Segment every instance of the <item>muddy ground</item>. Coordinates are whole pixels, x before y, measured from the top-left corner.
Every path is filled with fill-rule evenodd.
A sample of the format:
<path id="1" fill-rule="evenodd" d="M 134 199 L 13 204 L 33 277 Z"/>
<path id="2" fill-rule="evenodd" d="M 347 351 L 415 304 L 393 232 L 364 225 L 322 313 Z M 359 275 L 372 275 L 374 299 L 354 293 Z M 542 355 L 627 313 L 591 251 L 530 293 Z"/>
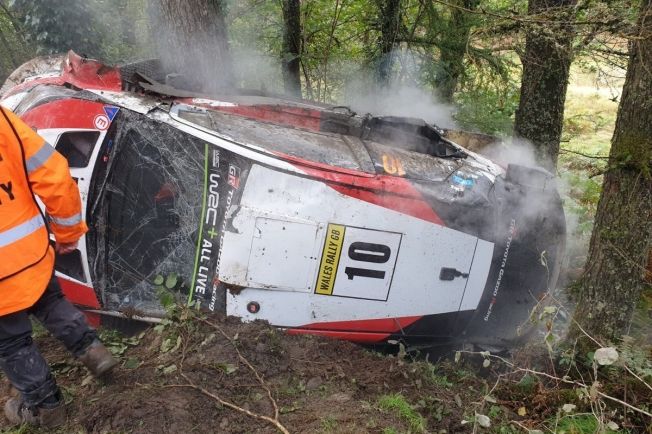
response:
<path id="1" fill-rule="evenodd" d="M 270 433 L 286 431 L 297 433 L 395 433 L 417 432 L 452 433 L 482 431 L 474 420 L 475 412 L 491 414 L 493 426 L 485 432 L 522 432 L 511 420 L 530 427 L 554 415 L 560 405 L 570 399 L 564 393 L 535 384 L 520 389 L 518 381 L 496 388 L 496 372 L 478 365 L 468 366 L 451 361 L 437 364 L 409 361 L 405 357 L 381 355 L 350 343 L 305 336 L 290 336 L 263 323 L 242 324 L 237 320 L 203 320 L 186 311 L 180 321 L 158 326 L 130 339 L 106 332 L 105 339 L 120 359 L 121 365 L 108 381 L 100 382 L 90 377 L 82 366 L 71 358 L 57 341 L 45 334 L 37 338 L 38 345 L 49 360 L 66 397 L 69 423 L 55 433 Z M 45 431 L 9 427 L 1 418 L 0 432 L 39 433 Z M 2 405 L 10 389 L 6 379 L 2 379 Z M 522 406 L 528 410 L 528 414 L 517 414 Z"/>
<path id="2" fill-rule="evenodd" d="M 464 418 L 465 408 L 455 403 L 461 384 L 454 389 L 447 383 L 429 382 L 425 364 L 408 363 L 400 358 L 383 356 L 349 343 L 302 336 L 291 336 L 263 324 L 242 324 L 237 320 L 213 321 L 214 326 L 195 319 L 148 330 L 139 336 L 128 338 L 107 335 L 107 340 L 123 362 L 109 381 L 99 382 L 91 378 L 82 366 L 71 358 L 57 341 L 46 335 L 37 338 L 38 345 L 51 364 L 68 402 L 69 424 L 58 432 L 118 433 L 255 432 L 279 432 L 272 422 L 245 413 L 274 418 L 276 405 L 280 424 L 292 432 L 415 432 L 423 429 L 452 432 L 467 431 L 459 422 Z M 407 403 L 432 408 L 422 427 L 398 410 L 380 400 L 399 393 Z M 216 397 L 232 403 L 242 409 L 229 408 L 217 402 Z M 3 378 L 3 390 L 8 391 L 8 383 Z M 2 420 L 0 429 L 10 429 Z M 190 383 L 203 389 L 191 388 Z"/>

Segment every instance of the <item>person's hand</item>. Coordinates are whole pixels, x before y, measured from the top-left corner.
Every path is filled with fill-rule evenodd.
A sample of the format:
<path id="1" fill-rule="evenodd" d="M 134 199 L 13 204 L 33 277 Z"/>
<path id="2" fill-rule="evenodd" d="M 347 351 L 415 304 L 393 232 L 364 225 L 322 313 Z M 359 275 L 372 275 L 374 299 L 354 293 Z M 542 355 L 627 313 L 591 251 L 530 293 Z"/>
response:
<path id="1" fill-rule="evenodd" d="M 58 254 L 63 255 L 64 255 L 68 254 L 72 252 L 76 249 L 78 245 L 78 241 L 74 241 L 76 242 L 68 243 L 62 243 L 56 242 L 55 245 L 55 250 Z"/>

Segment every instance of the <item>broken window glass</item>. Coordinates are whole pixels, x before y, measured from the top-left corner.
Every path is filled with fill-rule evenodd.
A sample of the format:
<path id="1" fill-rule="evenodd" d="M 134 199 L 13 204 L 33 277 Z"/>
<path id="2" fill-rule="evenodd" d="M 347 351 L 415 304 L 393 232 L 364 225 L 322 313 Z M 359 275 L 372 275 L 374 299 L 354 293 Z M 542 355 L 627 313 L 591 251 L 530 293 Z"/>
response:
<path id="1" fill-rule="evenodd" d="M 116 310 L 135 308 L 151 314 L 161 310 L 154 282 L 156 276 L 167 276 L 173 273 L 184 277 L 191 276 L 195 250 L 195 242 L 200 216 L 205 145 L 198 139 L 142 116 L 122 110 L 116 119 L 101 151 L 89 205 L 93 221 L 91 239 L 90 259 L 97 289 L 106 308 Z M 182 292 L 187 289 L 179 287 L 174 289 Z"/>
<path id="2" fill-rule="evenodd" d="M 374 169 L 363 143 L 356 138 L 322 131 L 313 131 L 250 119 L 242 116 L 219 112 L 214 110 L 207 111 L 178 107 L 178 116 L 187 121 L 216 132 L 238 143 L 260 147 L 272 152 L 278 153 L 305 160 L 353 170 L 364 171 L 373 173 Z"/>
<path id="3" fill-rule="evenodd" d="M 70 168 L 83 168 L 87 166 L 91 157 L 94 148 L 100 135 L 100 131 L 75 131 L 61 134 L 58 139 L 55 146 L 56 150 L 64 156 L 68 162 Z"/>

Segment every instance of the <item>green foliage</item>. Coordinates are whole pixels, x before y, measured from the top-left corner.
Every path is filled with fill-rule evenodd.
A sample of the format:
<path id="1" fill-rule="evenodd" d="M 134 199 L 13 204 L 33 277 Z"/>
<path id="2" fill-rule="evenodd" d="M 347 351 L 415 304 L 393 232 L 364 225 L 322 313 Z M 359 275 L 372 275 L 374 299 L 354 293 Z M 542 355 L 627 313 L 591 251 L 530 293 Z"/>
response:
<path id="1" fill-rule="evenodd" d="M 479 84 L 483 79 L 487 86 L 496 84 L 496 75 L 510 82 L 510 94 L 494 90 L 498 95 L 492 99 L 490 95 L 476 111 L 475 115 L 461 115 L 483 131 L 508 131 L 503 118 L 509 119 L 513 112 L 513 101 L 517 96 L 517 79 L 511 79 L 512 61 L 508 56 L 497 56 L 477 41 L 469 47 L 465 38 L 469 29 L 487 24 L 481 15 L 452 14 L 449 7 L 421 2 L 402 2 L 398 32 L 390 62 L 393 83 L 421 87 L 433 93 L 449 81 L 463 79 L 465 91 L 473 84 L 478 92 L 468 102 L 488 91 Z M 381 60 L 380 46 L 382 18 L 379 14 L 379 2 L 372 0 L 353 0 L 335 3 L 327 0 L 316 0 L 302 3 L 302 18 L 303 44 L 301 58 L 303 77 L 304 96 L 319 101 L 341 103 L 351 89 L 366 88 L 375 82 L 373 71 Z M 231 44 L 235 51 L 247 50 L 260 52 L 272 61 L 280 56 L 282 31 L 280 2 L 247 0 L 242 2 L 231 1 L 229 9 Z M 489 127 L 480 124 L 482 110 L 492 110 L 500 120 L 489 121 Z M 486 6 L 497 11 L 514 9 L 514 3 L 488 2 Z M 275 75 L 265 82 L 265 87 L 280 88 L 279 75 Z M 261 84 L 250 81 L 249 85 L 257 86 Z M 247 76 L 252 71 L 243 71 Z"/>
<path id="2" fill-rule="evenodd" d="M 566 434 L 592 434 L 598 432 L 608 433 L 623 432 L 625 431 L 615 431 L 611 430 L 606 427 L 600 427 L 600 423 L 593 414 L 579 414 L 575 415 L 570 415 L 562 417 L 558 421 L 552 422 L 549 425 L 556 427 L 555 432 L 560 433 L 562 432 Z"/>
<path id="3" fill-rule="evenodd" d="M 21 13 L 24 27 L 28 34 L 31 41 L 36 44 L 38 53 L 43 54 L 61 53 L 73 49 L 79 53 L 91 56 L 99 56 L 101 52 L 101 46 L 100 42 L 103 25 L 94 18 L 90 5 L 87 1 L 54 0 L 10 0 L 9 5 L 12 9 Z"/>
<path id="4" fill-rule="evenodd" d="M 35 52 L 26 42 L 23 34 L 16 28 L 19 23 L 6 13 L 0 15 L 0 33 L 2 36 L 2 45 L 0 51 L 0 81 L 3 81 L 11 72 L 25 61 L 33 57 Z"/>
<path id="5" fill-rule="evenodd" d="M 105 329 L 100 329 L 100 339 L 109 350 L 115 357 L 122 358 L 129 347 L 134 347 L 138 345 L 143 336 L 143 333 L 137 336 L 129 337 L 123 335 L 119 332 L 115 330 Z"/>
<path id="6" fill-rule="evenodd" d="M 143 57 L 149 49 L 149 24 L 146 12 L 146 0 L 88 0 L 51 0 L 11 0 L 5 15 L 0 16 L 0 29 L 8 41 L 6 48 L 12 60 L 12 66 L 7 73 L 37 54 L 53 54 L 64 53 L 71 49 L 80 54 L 101 59 L 110 63 L 124 62 L 135 57 Z"/>
<path id="7" fill-rule="evenodd" d="M 561 174 L 562 178 L 569 188 L 567 195 L 564 201 L 564 208 L 566 212 L 576 216 L 577 220 L 577 225 L 573 228 L 575 236 L 586 236 L 590 235 L 593 225 L 593 221 L 600 196 L 602 186 L 601 181 L 595 178 L 589 178 L 586 173 L 578 171 L 568 171 Z"/>
<path id="8" fill-rule="evenodd" d="M 370 42 L 377 39 L 377 31 L 369 25 L 374 16 L 375 6 L 371 0 L 355 0 L 341 3 L 336 11 L 332 0 L 316 0 L 302 3 L 302 8 L 305 19 L 303 24 L 305 42 L 302 63 L 309 79 L 306 83 L 306 95 L 310 98 L 320 101 L 333 102 L 339 99 L 346 83 L 351 80 L 361 79 L 368 75 L 363 66 L 369 57 Z"/>
<path id="9" fill-rule="evenodd" d="M 2 430 L 3 434 L 41 434 L 43 431 L 37 427 L 32 426 L 27 424 L 25 424 L 18 427 L 12 428 L 6 429 L 8 430 Z"/>
<path id="10" fill-rule="evenodd" d="M 448 375 L 439 373 L 440 370 L 446 370 L 439 365 L 432 363 L 424 363 L 422 364 L 416 365 L 421 367 L 425 381 L 431 384 L 439 386 L 443 388 L 448 389 L 452 388 L 454 384 L 448 377 Z"/>
<path id="11" fill-rule="evenodd" d="M 582 134 L 590 134 L 595 133 L 609 124 L 612 120 L 611 116 L 600 113 L 595 114 L 593 113 L 580 112 L 569 116 L 566 116 L 564 120 L 564 134 L 571 136 L 576 136 Z"/>
<path id="12" fill-rule="evenodd" d="M 533 394 L 536 388 L 539 381 L 535 376 L 526 373 L 516 385 L 517 388 L 524 394 L 529 395 Z"/>
<path id="13" fill-rule="evenodd" d="M 326 433 L 332 433 L 337 432 L 337 425 L 338 427 L 337 419 L 331 416 L 325 416 L 327 417 L 323 417 L 320 421 L 321 430 Z"/>
<path id="14" fill-rule="evenodd" d="M 503 58 L 497 58 L 487 64 L 481 62 L 467 65 L 465 69 L 465 75 L 455 99 L 458 109 L 455 117 L 462 128 L 491 135 L 508 136 L 512 134 L 515 113 L 519 103 L 520 86 L 519 77 L 520 70 L 514 59 L 508 55 Z"/>
<path id="15" fill-rule="evenodd" d="M 176 308 L 177 300 L 176 294 L 183 290 L 185 284 L 182 278 L 177 273 L 173 272 L 165 276 L 157 275 L 152 280 L 153 285 L 160 302 L 164 309 L 169 310 Z"/>
<path id="16" fill-rule="evenodd" d="M 422 413 L 428 415 L 437 421 L 440 422 L 451 413 L 451 411 L 446 402 L 433 396 L 425 396 L 418 401 L 415 407 L 415 411 L 417 409 Z"/>
<path id="17" fill-rule="evenodd" d="M 508 86 L 502 91 L 496 89 L 477 87 L 458 94 L 457 99 L 459 107 L 455 117 L 463 129 L 480 132 L 491 135 L 504 136 L 510 135 L 513 129 L 514 115 L 518 105 L 518 92 L 516 88 Z"/>
<path id="18" fill-rule="evenodd" d="M 243 0 L 245 1 L 231 1 L 228 8 L 230 47 L 235 59 L 234 74 L 237 80 L 237 86 L 244 88 L 263 88 L 268 91 L 282 93 L 283 87 L 280 65 L 280 55 L 282 47 L 283 24 L 281 2 L 275 1 Z"/>
<path id="19" fill-rule="evenodd" d="M 426 431 L 426 422 L 422 416 L 416 411 L 412 407 L 407 401 L 405 397 L 399 393 L 396 394 L 384 395 L 379 398 L 378 404 L 380 409 L 391 412 L 409 425 L 410 431 L 420 433 Z"/>
<path id="20" fill-rule="evenodd" d="M 624 336 L 622 341 L 618 348 L 622 362 L 626 364 L 634 373 L 647 382 L 652 382 L 652 359 L 649 354 L 650 348 L 642 346 L 629 336 Z"/>

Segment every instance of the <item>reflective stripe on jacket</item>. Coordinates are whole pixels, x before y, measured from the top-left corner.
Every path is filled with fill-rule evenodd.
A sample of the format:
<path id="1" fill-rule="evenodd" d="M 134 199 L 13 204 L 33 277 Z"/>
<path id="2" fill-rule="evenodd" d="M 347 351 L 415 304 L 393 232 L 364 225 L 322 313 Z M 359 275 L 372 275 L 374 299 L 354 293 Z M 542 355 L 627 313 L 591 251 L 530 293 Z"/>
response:
<path id="1" fill-rule="evenodd" d="M 66 159 L 9 110 L 3 109 L 0 115 L 0 316 L 30 307 L 41 295 L 52 272 L 53 255 L 49 243 L 48 229 L 33 195 L 41 199 L 51 220 L 48 224 L 58 243 L 69 243 L 77 240 L 88 230 L 82 218 L 81 202 L 77 185 L 71 177 Z M 18 283 L 25 286 L 17 287 Z"/>

